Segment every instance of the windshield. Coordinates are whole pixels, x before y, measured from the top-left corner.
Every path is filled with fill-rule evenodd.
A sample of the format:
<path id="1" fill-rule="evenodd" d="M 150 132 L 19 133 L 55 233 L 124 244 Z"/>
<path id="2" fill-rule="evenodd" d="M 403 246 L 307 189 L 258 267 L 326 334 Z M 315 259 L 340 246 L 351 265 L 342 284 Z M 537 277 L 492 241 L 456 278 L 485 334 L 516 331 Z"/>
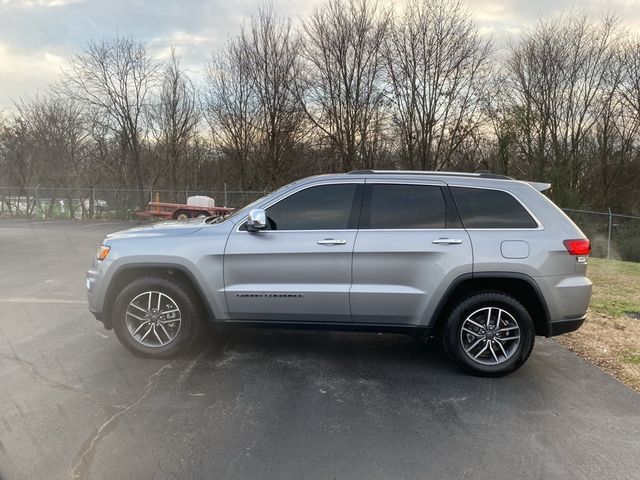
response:
<path id="1" fill-rule="evenodd" d="M 229 214 L 222 216 L 214 217 L 210 217 L 206 219 L 206 223 L 211 224 L 215 224 L 222 223 L 230 219 L 238 216 L 242 212 L 252 208 L 254 206 L 270 195 L 271 193 L 265 195 L 245 206 Z"/>

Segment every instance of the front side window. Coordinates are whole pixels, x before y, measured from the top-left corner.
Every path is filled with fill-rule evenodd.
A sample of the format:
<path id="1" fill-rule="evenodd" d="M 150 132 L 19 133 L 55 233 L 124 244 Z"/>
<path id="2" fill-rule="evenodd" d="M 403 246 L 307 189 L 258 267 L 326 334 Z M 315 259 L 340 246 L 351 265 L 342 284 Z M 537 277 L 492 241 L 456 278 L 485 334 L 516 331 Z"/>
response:
<path id="1" fill-rule="evenodd" d="M 451 187 L 451 191 L 459 211 L 463 224 L 465 228 L 478 228 L 482 229 L 493 228 L 511 229 L 516 228 L 538 228 L 537 223 L 519 201 L 507 192 L 497 190 L 462 187 Z"/>
<path id="2" fill-rule="evenodd" d="M 304 189 L 287 197 L 266 210 L 270 230 L 337 230 L 349 228 L 349 222 L 357 186 L 356 184 L 334 184 L 332 185 L 320 185 Z"/>
<path id="3" fill-rule="evenodd" d="M 363 228 L 380 229 L 445 229 L 446 215 L 446 204 L 440 186 L 401 184 L 371 184 L 370 189 L 370 198 L 368 211 L 370 218 L 368 224 Z"/>

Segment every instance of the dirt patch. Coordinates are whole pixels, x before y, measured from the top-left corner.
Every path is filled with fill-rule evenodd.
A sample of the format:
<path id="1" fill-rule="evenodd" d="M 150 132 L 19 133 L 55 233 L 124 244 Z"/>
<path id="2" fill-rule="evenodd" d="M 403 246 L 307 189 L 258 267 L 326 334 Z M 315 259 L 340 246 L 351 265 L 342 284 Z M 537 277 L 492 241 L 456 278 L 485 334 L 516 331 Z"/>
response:
<path id="1" fill-rule="evenodd" d="M 640 394 L 640 321 L 628 318 L 612 318 L 602 314 L 589 312 L 587 321 L 578 331 L 562 336 L 556 337 L 558 342 L 595 365 L 614 376 Z"/>
<path id="2" fill-rule="evenodd" d="M 609 261 L 601 259 L 589 259 L 588 275 L 594 283 L 592 302 L 586 322 L 579 330 L 556 338 L 558 342 L 587 360 L 611 374 L 640 393 L 640 320 L 630 313 L 640 312 L 640 264 L 631 262 Z"/>

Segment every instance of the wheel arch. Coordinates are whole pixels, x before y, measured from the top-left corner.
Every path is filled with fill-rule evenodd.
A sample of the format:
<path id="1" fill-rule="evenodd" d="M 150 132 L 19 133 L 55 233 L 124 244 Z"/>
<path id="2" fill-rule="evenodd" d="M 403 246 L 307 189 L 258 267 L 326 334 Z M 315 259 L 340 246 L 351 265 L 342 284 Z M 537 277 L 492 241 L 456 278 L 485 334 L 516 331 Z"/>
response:
<path id="1" fill-rule="evenodd" d="M 154 276 L 178 280 L 181 285 L 191 290 L 200 302 L 209 319 L 214 319 L 215 315 L 200 284 L 193 273 L 182 265 L 169 263 L 146 263 L 138 264 L 124 265 L 115 271 L 110 279 L 103 301 L 103 315 L 102 320 L 105 326 L 109 330 L 113 328 L 111 320 L 112 307 L 115 300 L 120 291 L 129 283 L 139 278 Z"/>
<path id="2" fill-rule="evenodd" d="M 525 274 L 510 272 L 483 272 L 463 275 L 455 279 L 447 290 L 434 311 L 433 318 L 433 324 L 436 330 L 440 329 L 450 311 L 455 307 L 459 300 L 475 292 L 492 290 L 502 292 L 512 296 L 522 304 L 530 314 L 534 322 L 535 335 L 548 336 L 549 330 L 550 312 L 540 289 L 533 278 Z"/>

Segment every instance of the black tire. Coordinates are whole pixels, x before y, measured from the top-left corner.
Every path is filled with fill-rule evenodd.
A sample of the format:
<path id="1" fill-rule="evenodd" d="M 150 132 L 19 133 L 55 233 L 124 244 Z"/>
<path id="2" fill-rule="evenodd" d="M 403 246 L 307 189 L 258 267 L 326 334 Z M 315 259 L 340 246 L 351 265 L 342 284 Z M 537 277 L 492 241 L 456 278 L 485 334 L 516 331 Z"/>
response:
<path id="1" fill-rule="evenodd" d="M 460 301 L 453 309 L 445 321 L 442 333 L 443 346 L 449 357 L 462 369 L 474 375 L 488 377 L 497 377 L 506 375 L 513 372 L 522 366 L 531 354 L 535 339 L 535 332 L 533 322 L 529 313 L 523 305 L 510 295 L 497 291 L 487 291 L 474 293 Z M 509 358 L 496 365 L 486 365 L 472 359 L 464 350 L 461 337 L 461 329 L 466 318 L 475 311 L 487 307 L 494 307 L 499 308 L 511 315 L 519 327 L 520 339 L 519 343 Z"/>
<path id="2" fill-rule="evenodd" d="M 139 356 L 149 358 L 170 358 L 175 356 L 193 342 L 198 336 L 202 319 L 202 313 L 201 302 L 192 290 L 172 279 L 161 277 L 142 277 L 131 282 L 120 292 L 115 301 L 112 311 L 112 324 L 117 337 L 122 344 L 133 353 Z M 144 345 L 134 338 L 127 326 L 127 309 L 131 301 L 139 295 L 147 292 L 160 292 L 169 297 L 179 308 L 181 316 L 181 323 L 175 338 L 163 346 L 148 346 Z"/>
<path id="3" fill-rule="evenodd" d="M 190 211 L 183 210 L 179 210 L 174 213 L 173 218 L 175 220 L 186 220 L 192 218 L 192 216 Z"/>

